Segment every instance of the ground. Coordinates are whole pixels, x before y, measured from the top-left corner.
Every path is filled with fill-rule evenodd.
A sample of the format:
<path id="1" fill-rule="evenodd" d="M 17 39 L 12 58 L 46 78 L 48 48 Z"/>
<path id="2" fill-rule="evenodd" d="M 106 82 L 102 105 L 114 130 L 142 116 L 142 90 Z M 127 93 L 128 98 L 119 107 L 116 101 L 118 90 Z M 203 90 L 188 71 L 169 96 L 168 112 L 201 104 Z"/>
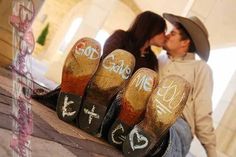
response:
<path id="1" fill-rule="evenodd" d="M 93 157 L 104 157 L 108 156 L 113 157 L 123 157 L 122 153 L 101 139 L 88 134 L 72 125 L 69 124 L 62 121 L 57 117 L 56 112 L 34 100 L 31 100 L 32 109 L 33 115 L 33 133 L 31 139 L 32 157 Z M 11 71 L 6 69 L 0 68 L 0 140 L 0 157 L 8 157 L 12 156 L 12 149 L 9 147 L 12 136 L 12 119 L 10 115 L 12 111 L 12 76 Z"/>

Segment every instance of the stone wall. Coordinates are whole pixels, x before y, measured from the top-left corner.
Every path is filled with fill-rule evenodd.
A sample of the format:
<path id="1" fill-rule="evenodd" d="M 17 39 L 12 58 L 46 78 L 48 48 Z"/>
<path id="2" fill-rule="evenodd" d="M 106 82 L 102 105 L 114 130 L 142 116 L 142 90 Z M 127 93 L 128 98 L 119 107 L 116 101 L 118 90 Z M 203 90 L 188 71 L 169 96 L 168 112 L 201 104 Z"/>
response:
<path id="1" fill-rule="evenodd" d="M 0 27 L 0 55 L 1 57 L 0 62 L 0 66 L 6 67 L 7 66 L 12 63 L 12 29 L 9 23 L 9 17 L 11 14 L 12 8 L 11 3 L 12 5 L 12 1 L 6 0 L 1 0 L 0 3 L 0 20 L 1 18 Z"/>
<path id="2" fill-rule="evenodd" d="M 236 70 L 231 80 L 228 85 L 228 86 L 221 99 L 215 113 L 214 114 L 214 119 L 216 123 L 218 123 L 216 130 L 217 144 L 217 150 L 223 154 L 232 157 L 236 155 L 236 125 L 235 121 L 236 105 Z"/>
<path id="3" fill-rule="evenodd" d="M 37 40 L 37 39 L 47 24 L 49 24 L 49 29 L 48 34 L 46 38 L 45 44 L 44 46 L 40 46 L 40 45 L 36 43 L 36 48 L 34 53 L 38 54 L 43 53 L 47 50 L 51 42 L 55 36 L 55 35 L 59 30 L 60 32 L 60 27 L 62 24 L 63 20 L 65 16 L 75 5 L 81 1 L 82 0 L 71 0 L 67 1 L 63 0 L 47 0 L 43 5 L 40 10 L 37 16 L 36 17 L 34 22 L 32 26 L 34 35 L 35 36 L 35 40 Z"/>
<path id="4" fill-rule="evenodd" d="M 0 0 L 0 20 L 1 18 L 0 25 L 0 62 L 0 66 L 5 67 L 9 66 L 12 62 L 13 54 L 12 49 L 13 45 L 12 40 L 12 27 L 9 22 L 9 18 L 12 14 L 12 1 L 10 0 Z M 44 1 L 45 0 L 33 0 L 34 5 L 35 3 L 35 7 L 36 13 L 37 13 Z"/>

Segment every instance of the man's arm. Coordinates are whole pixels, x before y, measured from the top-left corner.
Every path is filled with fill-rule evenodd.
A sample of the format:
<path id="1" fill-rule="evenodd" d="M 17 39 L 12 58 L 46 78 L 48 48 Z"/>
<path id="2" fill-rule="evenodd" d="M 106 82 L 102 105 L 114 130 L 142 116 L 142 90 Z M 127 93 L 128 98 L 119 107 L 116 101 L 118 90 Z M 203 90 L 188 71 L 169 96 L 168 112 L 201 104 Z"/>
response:
<path id="1" fill-rule="evenodd" d="M 194 86 L 194 94 L 195 122 L 196 126 L 195 129 L 196 135 L 205 149 L 208 156 L 209 157 L 216 157 L 216 137 L 214 132 L 212 116 L 212 100 L 213 83 L 212 72 L 209 66 L 202 61 L 200 61 L 200 63 L 197 69 L 196 74 L 196 78 Z"/>

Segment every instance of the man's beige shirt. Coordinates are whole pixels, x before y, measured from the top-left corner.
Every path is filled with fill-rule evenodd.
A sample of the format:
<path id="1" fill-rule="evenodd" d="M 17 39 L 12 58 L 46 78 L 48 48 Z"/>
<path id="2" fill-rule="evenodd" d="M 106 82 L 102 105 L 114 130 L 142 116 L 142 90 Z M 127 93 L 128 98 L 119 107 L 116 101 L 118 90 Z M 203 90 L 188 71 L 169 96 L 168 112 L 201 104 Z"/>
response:
<path id="1" fill-rule="evenodd" d="M 180 76 L 187 80 L 191 84 L 191 88 L 189 96 L 185 107 L 183 113 L 183 117 L 188 123 L 190 125 L 192 134 L 197 136 L 197 137 L 205 149 L 207 153 L 208 157 L 216 157 L 216 139 L 213 126 L 212 113 L 212 97 L 213 83 L 212 72 L 210 68 L 205 61 L 199 60 L 195 60 L 195 53 L 187 53 L 184 57 L 176 58 L 172 58 L 165 53 L 158 56 L 159 68 L 159 72 L 160 80 L 165 77 L 169 75 L 175 74 Z"/>

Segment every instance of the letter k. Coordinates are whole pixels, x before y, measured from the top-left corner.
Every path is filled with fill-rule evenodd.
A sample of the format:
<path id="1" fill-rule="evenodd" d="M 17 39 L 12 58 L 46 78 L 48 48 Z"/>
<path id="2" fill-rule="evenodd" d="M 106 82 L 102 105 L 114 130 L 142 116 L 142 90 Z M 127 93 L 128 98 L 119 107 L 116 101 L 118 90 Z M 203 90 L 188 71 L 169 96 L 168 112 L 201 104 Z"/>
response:
<path id="1" fill-rule="evenodd" d="M 65 96 L 64 103 L 62 110 L 62 115 L 63 117 L 67 116 L 71 116 L 75 114 L 76 112 L 77 111 L 73 111 L 71 112 L 72 111 L 67 111 L 67 106 L 70 106 L 68 105 L 75 103 L 72 101 L 68 101 L 68 96 Z"/>

